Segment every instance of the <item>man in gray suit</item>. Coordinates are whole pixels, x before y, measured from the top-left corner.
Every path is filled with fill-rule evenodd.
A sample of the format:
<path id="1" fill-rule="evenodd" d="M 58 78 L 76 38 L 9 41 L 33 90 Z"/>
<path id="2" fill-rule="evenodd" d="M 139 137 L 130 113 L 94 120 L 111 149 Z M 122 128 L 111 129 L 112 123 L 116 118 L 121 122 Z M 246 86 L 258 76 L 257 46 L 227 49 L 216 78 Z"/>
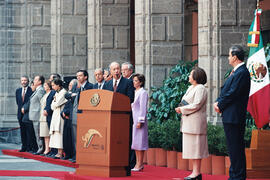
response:
<path id="1" fill-rule="evenodd" d="M 33 82 L 36 90 L 33 93 L 30 98 L 29 118 L 33 123 L 36 139 L 38 146 L 38 151 L 35 153 L 34 154 L 38 155 L 42 153 L 44 148 L 42 140 L 40 139 L 39 132 L 39 128 L 40 110 L 40 101 L 43 96 L 45 93 L 43 86 L 45 80 L 43 76 L 37 75 L 35 77 Z"/>

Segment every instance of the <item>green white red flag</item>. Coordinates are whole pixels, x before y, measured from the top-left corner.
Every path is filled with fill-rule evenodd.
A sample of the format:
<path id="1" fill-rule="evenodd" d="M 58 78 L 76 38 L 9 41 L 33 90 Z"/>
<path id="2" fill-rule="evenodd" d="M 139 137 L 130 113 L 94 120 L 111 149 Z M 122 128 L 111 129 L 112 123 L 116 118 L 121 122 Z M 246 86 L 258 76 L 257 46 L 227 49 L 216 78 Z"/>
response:
<path id="1" fill-rule="evenodd" d="M 250 47 L 249 55 L 247 63 L 247 67 L 250 73 L 251 79 L 251 86 L 248 105 L 247 109 L 255 120 L 255 123 L 258 128 L 261 128 L 270 121 L 270 93 L 269 74 L 266 61 L 262 38 L 260 31 L 260 19 L 259 17 L 261 13 L 261 9 L 255 9 L 255 17 L 249 30 L 248 42 L 248 46 Z"/>

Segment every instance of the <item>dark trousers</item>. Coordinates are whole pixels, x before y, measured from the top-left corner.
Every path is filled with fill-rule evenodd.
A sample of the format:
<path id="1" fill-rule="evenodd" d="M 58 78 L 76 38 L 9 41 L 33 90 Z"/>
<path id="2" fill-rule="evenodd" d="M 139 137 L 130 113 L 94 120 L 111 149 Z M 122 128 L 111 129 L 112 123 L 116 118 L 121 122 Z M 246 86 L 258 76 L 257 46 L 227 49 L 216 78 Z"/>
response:
<path id="1" fill-rule="evenodd" d="M 22 122 L 22 119 L 17 120 L 19 121 L 20 129 L 21 141 L 22 145 L 21 150 L 27 150 L 27 139 L 26 134 L 27 130 L 26 132 L 26 126 L 24 122 Z"/>
<path id="2" fill-rule="evenodd" d="M 25 123 L 26 131 L 26 139 L 27 149 L 25 150 L 30 151 L 36 152 L 38 150 L 38 146 L 36 140 L 35 132 L 34 130 L 33 123 L 30 121 Z"/>
<path id="3" fill-rule="evenodd" d="M 245 128 L 245 124 L 239 124 L 223 123 L 225 133 L 226 137 L 227 145 L 229 153 L 231 164 L 229 171 L 229 180 L 245 180 L 246 178 L 246 164 L 245 147 L 244 140 Z"/>
<path id="4" fill-rule="evenodd" d="M 130 115 L 129 133 L 129 165 L 125 167 L 127 174 L 127 176 L 130 176 L 131 174 L 131 169 L 135 167 L 134 166 L 136 165 L 136 156 L 135 151 L 131 149 L 132 141 L 132 133 L 133 121 L 132 112 Z"/>
<path id="5" fill-rule="evenodd" d="M 66 118 L 64 122 L 63 139 L 63 148 L 65 153 L 65 157 L 67 157 L 72 158 L 74 155 L 74 150 L 72 136 L 72 127 L 71 120 L 67 119 Z"/>

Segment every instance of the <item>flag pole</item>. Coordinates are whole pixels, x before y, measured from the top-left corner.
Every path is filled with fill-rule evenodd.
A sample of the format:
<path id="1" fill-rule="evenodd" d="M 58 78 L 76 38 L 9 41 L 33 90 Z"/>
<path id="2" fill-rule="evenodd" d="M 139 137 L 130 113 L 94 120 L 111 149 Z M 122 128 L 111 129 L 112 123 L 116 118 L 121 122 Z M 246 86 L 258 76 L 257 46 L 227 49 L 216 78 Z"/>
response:
<path id="1" fill-rule="evenodd" d="M 259 9 L 260 3 L 259 5 L 260 0 L 257 0 L 257 9 Z M 263 128 L 258 129 L 261 130 L 263 130 Z"/>
<path id="2" fill-rule="evenodd" d="M 259 9 L 260 3 L 259 5 L 260 0 L 257 0 L 257 10 Z M 259 130 L 263 130 L 263 128 L 259 128 Z"/>

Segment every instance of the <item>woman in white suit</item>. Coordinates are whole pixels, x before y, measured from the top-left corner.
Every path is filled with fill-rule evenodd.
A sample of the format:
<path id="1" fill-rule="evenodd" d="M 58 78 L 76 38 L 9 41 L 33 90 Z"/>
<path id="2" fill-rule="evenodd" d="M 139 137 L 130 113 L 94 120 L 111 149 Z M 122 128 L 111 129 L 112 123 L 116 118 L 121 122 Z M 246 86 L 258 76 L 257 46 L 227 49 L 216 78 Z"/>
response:
<path id="1" fill-rule="evenodd" d="M 206 158 L 209 154 L 208 153 L 207 130 L 206 108 L 207 102 L 207 91 L 204 85 L 207 81 L 207 77 L 205 72 L 202 68 L 196 67 L 191 71 L 189 77 L 189 81 L 191 85 L 186 92 L 182 99 L 179 107 L 175 108 L 175 111 L 182 114 L 181 129 L 183 136 L 183 159 L 193 159 L 193 172 L 188 176 L 183 179 L 190 180 L 201 180 L 202 176 L 200 172 L 201 160 L 202 158 Z"/>
<path id="2" fill-rule="evenodd" d="M 53 111 L 53 113 L 50 128 L 50 140 L 49 147 L 58 149 L 58 153 L 56 154 L 54 158 L 57 159 L 58 159 L 62 158 L 63 154 L 63 135 L 64 121 L 60 114 L 64 107 L 64 104 L 68 101 L 65 99 L 65 95 L 66 91 L 63 87 L 63 83 L 62 80 L 58 79 L 54 79 L 51 84 L 52 84 L 52 88 L 56 91 L 54 98 L 53 102 L 52 100 L 51 108 Z"/>

